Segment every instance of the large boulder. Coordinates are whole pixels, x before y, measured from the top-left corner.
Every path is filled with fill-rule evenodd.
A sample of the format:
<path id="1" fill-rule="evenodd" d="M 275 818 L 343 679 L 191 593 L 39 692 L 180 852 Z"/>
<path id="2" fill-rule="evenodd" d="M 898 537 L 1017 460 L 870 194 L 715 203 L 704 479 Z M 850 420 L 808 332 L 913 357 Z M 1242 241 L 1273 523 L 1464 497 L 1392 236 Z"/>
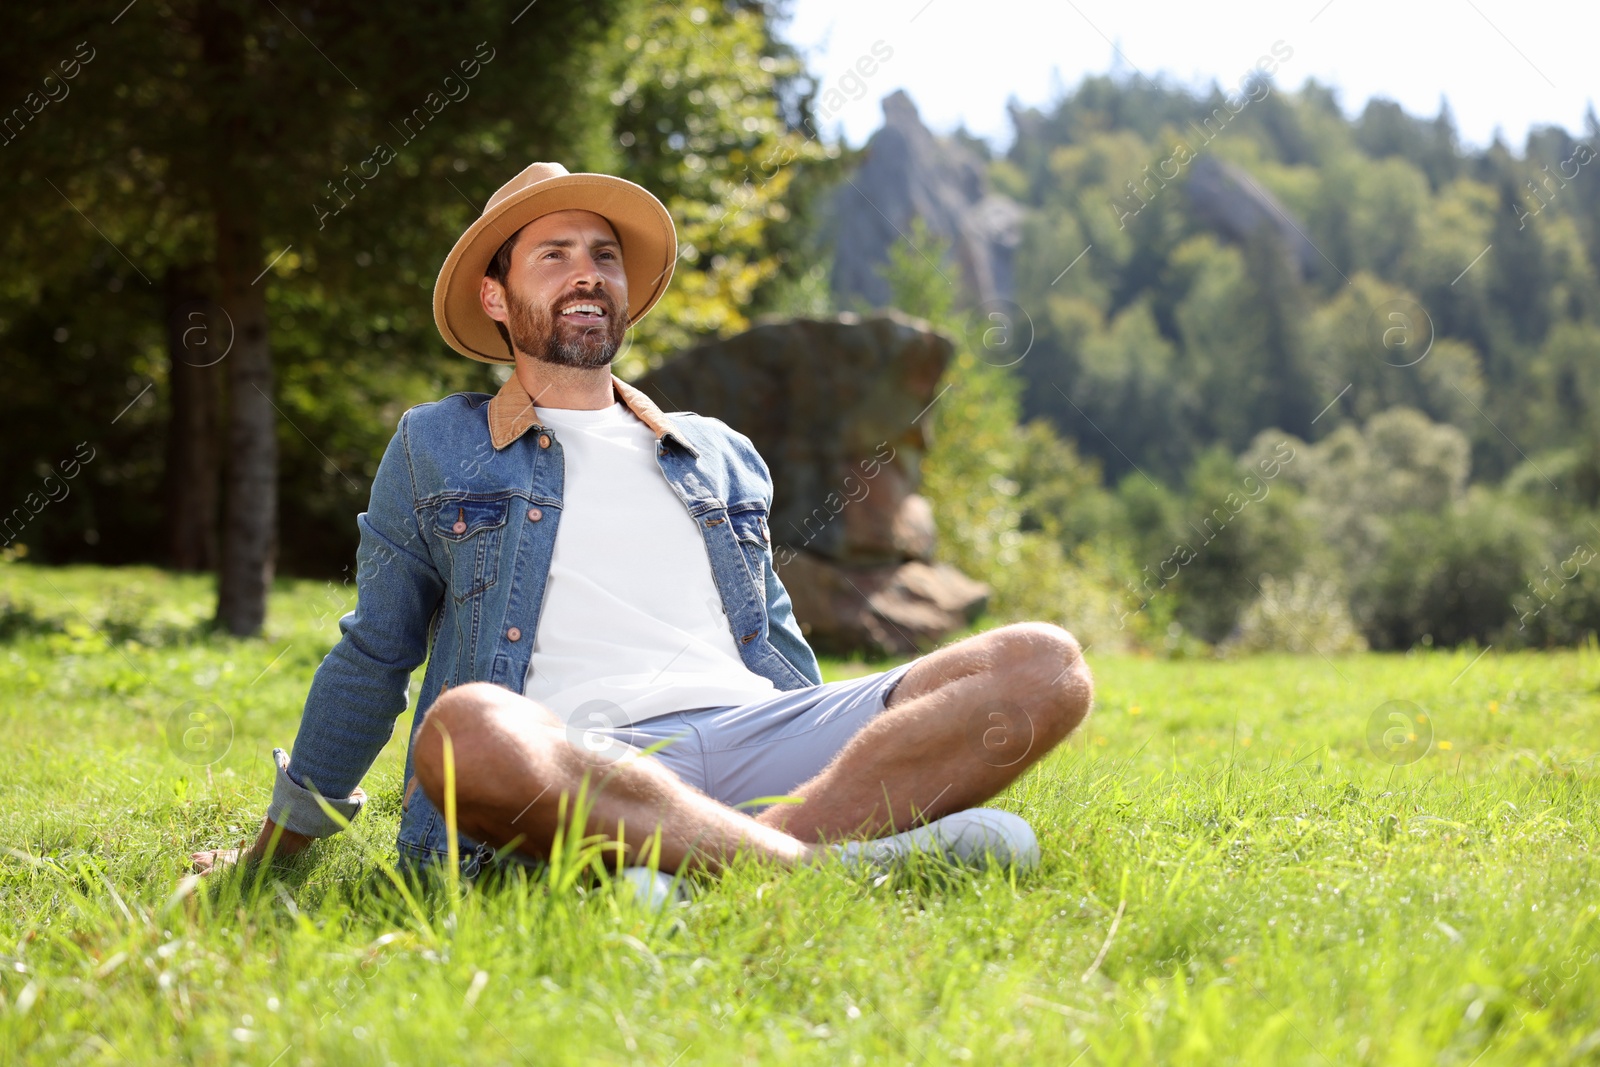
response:
<path id="1" fill-rule="evenodd" d="M 934 562 L 934 519 L 928 501 L 916 493 L 928 441 L 927 414 L 953 350 L 951 341 L 922 322 L 891 310 L 869 316 L 765 321 L 739 335 L 699 345 L 634 383 L 666 410 L 689 410 L 716 417 L 750 437 L 770 467 L 776 492 L 769 521 L 776 561 L 804 631 L 819 652 L 914 653 L 969 623 L 982 610 L 989 590 L 947 565 Z"/>
<path id="2" fill-rule="evenodd" d="M 914 560 L 899 564 L 859 567 L 843 566 L 802 551 L 789 557 L 778 569 L 809 643 L 818 651 L 842 655 L 860 652 L 871 655 L 911 654 L 923 650 L 971 622 L 987 602 L 989 588 L 947 564 Z"/>

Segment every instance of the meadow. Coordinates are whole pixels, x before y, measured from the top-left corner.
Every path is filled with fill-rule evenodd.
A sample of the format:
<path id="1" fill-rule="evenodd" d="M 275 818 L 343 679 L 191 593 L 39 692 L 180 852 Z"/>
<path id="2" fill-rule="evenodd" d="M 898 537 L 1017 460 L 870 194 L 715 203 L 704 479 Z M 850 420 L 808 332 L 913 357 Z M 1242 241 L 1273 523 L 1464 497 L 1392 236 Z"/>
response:
<path id="1" fill-rule="evenodd" d="M 1082 730 L 995 802 L 1033 821 L 1045 858 L 1032 873 L 948 870 L 926 861 L 877 877 L 828 866 L 785 874 L 751 862 L 695 887 L 690 903 L 653 914 L 590 873 L 598 848 L 573 839 L 545 874 L 415 886 L 391 878 L 408 713 L 364 785 L 373 801 L 351 829 L 283 866 L 200 881 L 187 878 L 189 853 L 252 836 L 271 791 L 271 746 L 289 747 L 313 670 L 332 644 L 354 590 L 316 581 L 279 581 L 262 640 L 206 635 L 213 581 L 143 568 L 45 568 L 9 561 L 0 567 L 0 1054 L 5 1063 L 493 1064 L 802 1062 L 1003 1063 L 1544 1064 L 1600 1061 L 1600 906 L 1595 752 L 1600 751 L 1600 648 L 1509 654 L 1475 648 L 1380 655 L 1170 659 L 1095 655 L 1097 706 Z M 828 661 L 830 680 L 887 665 Z"/>

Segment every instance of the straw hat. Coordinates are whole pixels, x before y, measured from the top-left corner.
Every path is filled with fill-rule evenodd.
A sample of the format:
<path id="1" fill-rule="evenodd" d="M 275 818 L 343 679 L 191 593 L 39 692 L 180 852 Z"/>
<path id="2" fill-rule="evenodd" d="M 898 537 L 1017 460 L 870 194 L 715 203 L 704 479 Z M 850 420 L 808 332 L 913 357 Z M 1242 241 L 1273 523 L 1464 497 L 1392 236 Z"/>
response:
<path id="1" fill-rule="evenodd" d="M 493 320 L 483 310 L 479 295 L 482 280 L 497 249 L 523 226 L 541 216 L 561 210 L 578 209 L 595 212 L 610 221 L 620 243 L 629 292 L 630 326 L 640 320 L 665 292 L 677 259 L 676 233 L 670 214 L 656 196 L 637 184 L 614 176 L 589 173 L 571 174 L 559 163 L 533 162 L 491 196 L 482 215 L 461 235 L 441 267 L 434 291 L 434 318 L 443 339 L 462 355 L 484 362 L 511 365 L 515 362 Z"/>

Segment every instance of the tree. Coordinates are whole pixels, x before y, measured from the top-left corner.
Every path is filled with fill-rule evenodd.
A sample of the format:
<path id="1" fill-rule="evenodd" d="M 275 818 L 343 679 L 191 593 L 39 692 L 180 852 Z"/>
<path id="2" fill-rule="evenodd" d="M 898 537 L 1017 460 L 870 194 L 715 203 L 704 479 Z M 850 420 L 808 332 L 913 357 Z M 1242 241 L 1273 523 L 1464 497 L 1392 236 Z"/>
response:
<path id="1" fill-rule="evenodd" d="M 340 0 L 262 6 L 236 0 L 173 0 L 126 9 L 111 20 L 67 6 L 30 8 L 0 44 L 0 82 L 10 99 L 23 99 L 58 57 L 82 59 L 70 95 L 52 113 L 41 110 L 6 146 L 6 244 L 27 256 L 27 277 L 12 292 L 80 278 L 86 219 L 145 282 L 166 275 L 210 278 L 232 342 L 226 358 L 227 440 L 217 624 L 238 635 L 259 633 L 275 563 L 278 504 L 278 429 L 271 313 L 285 291 L 274 282 L 298 277 L 341 291 L 352 310 L 376 301 L 418 302 L 444 252 L 506 173 L 502 159 L 521 165 L 593 145 L 599 105 L 588 76 L 596 49 L 629 5 L 620 0 L 570 7 L 501 2 L 473 6 L 409 5 L 374 19 L 370 7 Z M 469 168 L 467 158 L 498 164 L 464 211 L 446 179 Z M 356 269 L 357 255 L 386 245 L 398 270 L 386 280 Z M 174 433 L 202 433 L 179 420 Z"/>
<path id="2" fill-rule="evenodd" d="M 609 82 L 619 174 L 649 189 L 665 202 L 677 223 L 680 254 L 672 285 L 650 317 L 636 330 L 631 350 L 618 364 L 624 377 L 639 373 L 705 336 L 731 334 L 749 326 L 748 311 L 758 289 L 783 268 L 773 240 L 791 217 L 790 192 L 799 173 L 810 166 L 828 173 L 840 153 L 791 126 L 809 119 L 809 93 L 799 83 L 803 67 L 791 51 L 774 40 L 757 4 L 709 5 L 655 7 L 625 29 Z"/>

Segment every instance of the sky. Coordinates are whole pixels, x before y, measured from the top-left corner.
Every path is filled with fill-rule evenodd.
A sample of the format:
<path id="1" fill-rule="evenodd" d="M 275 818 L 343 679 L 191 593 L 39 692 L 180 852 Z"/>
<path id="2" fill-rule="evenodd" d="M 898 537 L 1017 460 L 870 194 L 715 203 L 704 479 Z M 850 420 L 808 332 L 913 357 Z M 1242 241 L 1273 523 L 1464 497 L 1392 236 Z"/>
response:
<path id="1" fill-rule="evenodd" d="M 880 99 L 897 89 L 907 90 L 929 128 L 944 134 L 962 124 L 1000 149 L 1012 141 L 1006 99 L 1044 108 L 1086 76 L 1121 70 L 1191 86 L 1232 85 L 1275 45 L 1291 53 L 1274 78 L 1280 88 L 1299 89 L 1308 77 L 1334 88 L 1346 114 L 1357 114 L 1373 96 L 1398 101 L 1409 114 L 1433 117 L 1447 99 L 1464 146 L 1481 149 L 1497 132 L 1520 155 L 1529 126 L 1559 124 L 1581 137 L 1586 106 L 1598 93 L 1586 77 L 1594 68 L 1594 42 L 1600 38 L 1600 5 L 1590 0 L 1386 0 L 1231 0 L 1227 4 L 1175 0 L 844 0 L 795 0 L 783 36 L 806 54 L 823 92 L 837 88 L 843 105 L 818 128 L 830 139 L 839 134 L 857 147 L 881 124 Z"/>

